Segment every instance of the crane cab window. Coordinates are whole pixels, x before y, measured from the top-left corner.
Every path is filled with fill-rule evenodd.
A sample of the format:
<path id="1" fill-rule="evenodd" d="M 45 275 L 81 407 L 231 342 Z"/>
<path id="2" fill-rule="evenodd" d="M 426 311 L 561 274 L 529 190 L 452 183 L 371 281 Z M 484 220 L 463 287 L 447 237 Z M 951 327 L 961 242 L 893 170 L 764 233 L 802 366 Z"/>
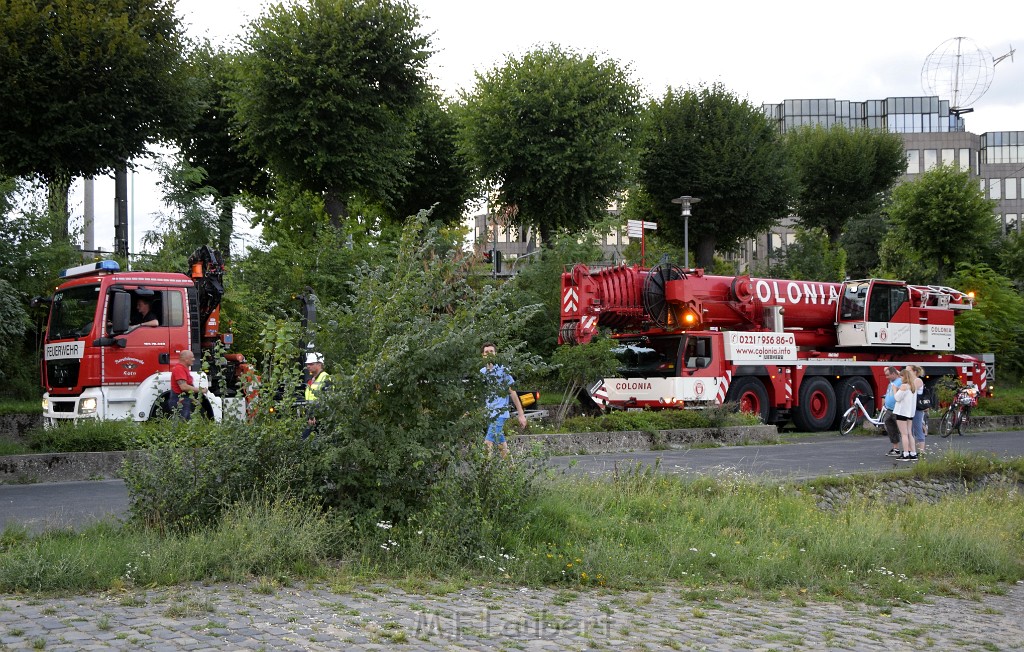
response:
<path id="1" fill-rule="evenodd" d="M 851 321 L 859 321 L 864 320 L 867 295 L 870 283 L 866 281 L 854 281 L 846 284 L 840 305 L 840 320 Z"/>
<path id="2" fill-rule="evenodd" d="M 901 285 L 888 285 L 876 283 L 872 289 L 868 311 L 868 322 L 887 322 L 891 321 L 896 312 L 908 299 L 908 289 Z"/>
<path id="3" fill-rule="evenodd" d="M 676 375 L 680 358 L 683 336 L 670 336 L 638 337 L 619 340 L 620 344 L 613 350 L 620 364 L 619 373 L 626 377 L 671 377 Z"/>
<path id="4" fill-rule="evenodd" d="M 696 369 L 705 368 L 711 364 L 711 343 L 710 338 L 705 337 L 687 336 L 683 359 L 684 365 L 687 369 Z"/>

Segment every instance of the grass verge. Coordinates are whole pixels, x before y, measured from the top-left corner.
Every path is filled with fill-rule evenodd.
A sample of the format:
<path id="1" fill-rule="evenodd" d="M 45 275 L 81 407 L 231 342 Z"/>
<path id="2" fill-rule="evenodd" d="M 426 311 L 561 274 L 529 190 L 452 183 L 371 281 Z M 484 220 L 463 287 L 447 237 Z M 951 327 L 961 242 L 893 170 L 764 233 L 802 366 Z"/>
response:
<path id="1" fill-rule="evenodd" d="M 0 591 L 92 591 L 196 581 L 237 581 L 256 577 L 276 585 L 304 579 L 322 579 L 340 585 L 387 580 L 416 585 L 439 581 L 476 584 L 493 582 L 578 588 L 633 589 L 673 581 L 695 599 L 713 599 L 728 594 L 894 602 L 922 600 L 926 595 L 999 591 L 999 585 L 1024 578 L 1024 500 L 1018 490 L 1024 461 L 1003 462 L 959 453 L 923 463 L 900 478 L 956 478 L 963 486 L 997 473 L 1011 482 L 947 497 L 935 503 L 898 504 L 858 497 L 833 512 L 817 508 L 814 483 L 767 485 L 745 478 L 685 479 L 642 467 L 608 478 L 544 477 L 535 496 L 519 507 L 531 515 L 515 532 L 498 532 L 486 547 L 461 558 L 424 531 L 424 521 L 366 523 L 361 529 L 346 519 L 329 517 L 291 502 L 255 500 L 229 510 L 218 526 L 186 535 L 165 534 L 149 529 L 101 524 L 77 533 L 62 530 L 33 537 L 20 528 L 8 528 L 0 537 Z M 878 475 L 842 479 L 849 488 L 880 483 Z"/>

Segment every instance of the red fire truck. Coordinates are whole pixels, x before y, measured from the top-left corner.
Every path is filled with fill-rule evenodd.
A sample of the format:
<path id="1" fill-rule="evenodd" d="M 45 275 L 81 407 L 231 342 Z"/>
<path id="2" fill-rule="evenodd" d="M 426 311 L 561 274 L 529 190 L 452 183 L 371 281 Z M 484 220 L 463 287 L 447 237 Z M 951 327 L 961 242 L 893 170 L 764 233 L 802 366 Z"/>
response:
<path id="1" fill-rule="evenodd" d="M 200 385 L 209 389 L 196 412 L 218 420 L 230 415 L 243 419 L 246 414 L 246 397 L 241 381 L 248 368 L 241 354 L 208 355 L 209 373 L 201 371 L 203 357 L 220 343 L 226 349 L 232 342 L 231 334 L 218 332 L 224 265 L 218 252 L 203 246 L 190 257 L 190 274 L 122 271 L 116 261 L 101 261 L 62 271 L 62 281 L 51 300 L 42 370 L 44 418 L 47 424 L 81 418 L 146 420 L 165 411 L 165 400 L 170 390 L 170 370 L 182 349 L 192 349 L 196 359 L 193 369 Z M 140 305 L 149 307 L 149 325 L 141 324 Z"/>
<path id="2" fill-rule="evenodd" d="M 580 263 L 562 275 L 562 299 L 559 344 L 586 344 L 604 326 L 617 338 L 622 377 L 606 379 L 590 393 L 599 403 L 618 408 L 702 407 L 736 401 L 742 410 L 758 414 L 767 423 L 784 423 L 791 419 L 801 431 L 836 429 L 842 414 L 857 393 L 873 396 L 876 407 L 880 407 L 887 387 L 884 366 L 921 365 L 931 385 L 947 375 L 986 390 L 985 364 L 976 358 L 955 353 L 954 317 L 958 311 L 973 309 L 973 296 L 948 287 L 913 285 L 897 280 L 871 279 L 835 283 L 708 275 L 701 269 L 686 270 L 666 262 L 649 269 L 638 266 L 618 266 L 592 270 Z"/>

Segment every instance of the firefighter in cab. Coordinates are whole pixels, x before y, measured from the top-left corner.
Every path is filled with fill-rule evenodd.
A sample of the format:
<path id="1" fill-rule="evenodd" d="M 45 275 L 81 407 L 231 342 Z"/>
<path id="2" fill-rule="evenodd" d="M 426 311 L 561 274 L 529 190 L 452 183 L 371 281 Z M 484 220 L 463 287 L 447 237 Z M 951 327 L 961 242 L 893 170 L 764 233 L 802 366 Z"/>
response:
<path id="1" fill-rule="evenodd" d="M 322 353 L 311 352 L 306 354 L 305 363 L 308 379 L 304 397 L 306 402 L 307 418 L 307 426 L 303 433 L 303 439 L 308 438 L 315 430 L 317 425 L 316 414 L 317 403 L 325 391 L 329 389 L 331 382 L 331 377 L 324 369 L 324 357 Z"/>

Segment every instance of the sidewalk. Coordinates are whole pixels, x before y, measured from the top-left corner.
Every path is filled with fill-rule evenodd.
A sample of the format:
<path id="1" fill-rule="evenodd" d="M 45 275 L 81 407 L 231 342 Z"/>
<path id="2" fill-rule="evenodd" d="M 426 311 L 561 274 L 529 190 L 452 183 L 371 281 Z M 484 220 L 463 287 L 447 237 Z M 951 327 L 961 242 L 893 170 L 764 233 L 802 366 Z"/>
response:
<path id="1" fill-rule="evenodd" d="M 1004 595 L 986 595 L 979 601 L 932 597 L 926 603 L 881 607 L 846 602 L 813 603 L 787 596 L 778 601 L 732 600 L 713 601 L 692 599 L 685 587 L 672 586 L 651 592 L 535 589 L 509 587 L 471 588 L 444 594 L 414 594 L 389 586 L 348 587 L 338 593 L 325 586 L 268 588 L 253 583 L 242 585 L 186 586 L 164 589 L 47 599 L 8 596 L 0 598 L 0 648 L 60 650 L 138 649 L 149 650 L 490 650 L 674 649 L 726 651 L 783 649 L 908 650 L 1024 650 L 1024 586 L 1014 586 Z"/>

